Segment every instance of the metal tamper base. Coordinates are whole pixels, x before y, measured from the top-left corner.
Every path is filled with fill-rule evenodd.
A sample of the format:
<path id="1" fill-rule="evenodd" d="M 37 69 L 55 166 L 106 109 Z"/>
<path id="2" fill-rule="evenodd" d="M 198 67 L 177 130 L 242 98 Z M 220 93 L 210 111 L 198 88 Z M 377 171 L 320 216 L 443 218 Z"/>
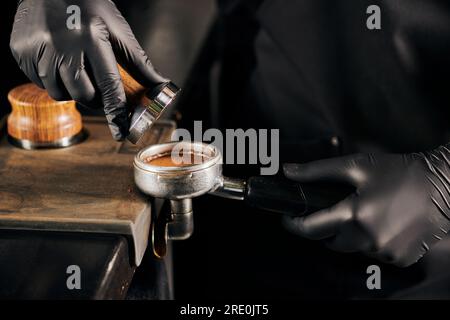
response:
<path id="1" fill-rule="evenodd" d="M 147 93 L 149 100 L 148 105 L 141 105 L 137 106 L 131 116 L 131 123 L 127 139 L 132 143 L 136 145 L 157 119 L 161 116 L 164 111 L 175 99 L 181 90 L 173 82 L 168 82 L 157 88 L 156 93 L 151 92 Z"/>

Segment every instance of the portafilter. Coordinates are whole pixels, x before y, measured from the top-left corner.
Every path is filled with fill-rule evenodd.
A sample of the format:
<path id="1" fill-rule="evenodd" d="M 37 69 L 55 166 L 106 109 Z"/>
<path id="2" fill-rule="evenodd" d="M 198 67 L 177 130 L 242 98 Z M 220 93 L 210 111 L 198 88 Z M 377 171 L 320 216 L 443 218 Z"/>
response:
<path id="1" fill-rule="evenodd" d="M 163 257 L 166 252 L 167 240 L 184 240 L 191 236 L 194 228 L 192 198 L 208 194 L 236 200 L 245 200 L 250 206 L 271 212 L 294 216 L 300 216 L 306 213 L 330 206 L 342 199 L 350 192 L 344 188 L 333 188 L 309 184 L 301 185 L 288 180 L 269 176 L 260 176 L 243 179 L 230 178 L 222 175 L 222 156 L 220 150 L 213 146 L 198 142 L 173 142 L 149 146 L 143 149 L 134 158 L 134 175 L 135 183 L 142 192 L 152 197 L 170 200 L 171 210 L 169 214 L 161 213 L 152 224 L 152 241 L 154 254 L 158 257 Z M 182 159 L 183 155 L 188 154 L 189 161 L 185 163 L 164 165 L 152 160 L 169 156 L 174 159 Z M 191 161 L 196 159 L 200 161 Z"/>

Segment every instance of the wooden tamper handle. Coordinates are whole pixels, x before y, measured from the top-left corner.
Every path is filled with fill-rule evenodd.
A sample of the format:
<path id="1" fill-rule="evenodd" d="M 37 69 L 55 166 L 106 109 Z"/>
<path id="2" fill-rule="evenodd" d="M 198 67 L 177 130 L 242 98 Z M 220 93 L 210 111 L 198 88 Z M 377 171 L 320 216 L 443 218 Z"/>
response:
<path id="1" fill-rule="evenodd" d="M 8 118 L 8 137 L 12 144 L 27 149 L 32 149 L 54 147 L 66 147 L 82 140 L 83 136 L 82 121 L 80 113 L 76 110 L 76 105 L 74 101 L 55 101 L 48 95 L 47 91 L 42 89 L 32 83 L 19 86 L 11 90 L 8 95 L 8 99 L 12 107 L 12 111 Z"/>
<path id="2" fill-rule="evenodd" d="M 125 70 L 119 65 L 118 67 L 123 84 L 127 99 L 128 105 L 135 106 L 140 104 L 145 105 L 149 105 L 152 101 L 147 97 L 146 93 L 148 89 L 143 86 L 136 80 Z"/>

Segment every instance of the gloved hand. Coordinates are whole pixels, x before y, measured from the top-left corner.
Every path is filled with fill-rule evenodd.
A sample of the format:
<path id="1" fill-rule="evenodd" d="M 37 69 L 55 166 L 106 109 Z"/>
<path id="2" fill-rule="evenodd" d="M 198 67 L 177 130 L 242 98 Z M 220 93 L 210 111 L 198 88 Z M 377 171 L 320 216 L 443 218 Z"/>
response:
<path id="1" fill-rule="evenodd" d="M 302 183 L 318 181 L 343 183 L 352 185 L 356 188 L 356 192 L 334 206 L 302 217 L 285 217 L 284 224 L 290 231 L 313 240 L 324 240 L 329 247 L 339 252 L 361 252 L 385 262 L 404 267 L 415 263 L 428 251 L 431 246 L 447 234 L 450 229 L 450 144 L 427 153 L 398 155 L 391 154 L 363 155 L 355 155 L 339 158 L 323 160 L 301 165 L 297 164 L 288 164 L 284 166 L 284 173 L 289 178 Z"/>
<path id="2" fill-rule="evenodd" d="M 111 0 L 21 0 L 19 4 L 14 23 L 10 44 L 12 52 L 21 69 L 35 84 L 47 90 L 50 96 L 56 100 L 75 100 L 84 105 L 91 106 L 102 104 L 113 136 L 117 141 L 125 138 L 128 132 L 129 123 L 126 97 L 117 65 L 117 61 L 140 83 L 151 88 L 168 81 L 157 73 L 146 54 L 139 44 L 128 24 Z M 80 29 L 77 29 L 76 20 L 69 19 L 75 11 L 66 12 L 71 4 L 80 7 Z"/>

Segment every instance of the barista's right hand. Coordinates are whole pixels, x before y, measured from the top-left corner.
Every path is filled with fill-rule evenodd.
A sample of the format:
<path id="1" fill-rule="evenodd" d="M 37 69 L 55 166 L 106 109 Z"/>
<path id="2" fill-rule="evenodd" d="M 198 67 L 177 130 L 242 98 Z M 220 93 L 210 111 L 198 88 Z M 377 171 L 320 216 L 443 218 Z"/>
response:
<path id="1" fill-rule="evenodd" d="M 123 140 L 128 133 L 129 126 L 128 111 L 125 94 L 117 64 L 118 61 L 134 78 L 147 87 L 152 87 L 168 81 L 156 72 L 146 54 L 137 41 L 130 27 L 111 0 L 20 0 L 15 18 L 10 44 L 12 52 L 21 69 L 35 84 L 47 90 L 50 96 L 56 100 L 74 100 L 90 107 L 96 107 L 102 103 L 113 137 L 117 140 Z"/>

